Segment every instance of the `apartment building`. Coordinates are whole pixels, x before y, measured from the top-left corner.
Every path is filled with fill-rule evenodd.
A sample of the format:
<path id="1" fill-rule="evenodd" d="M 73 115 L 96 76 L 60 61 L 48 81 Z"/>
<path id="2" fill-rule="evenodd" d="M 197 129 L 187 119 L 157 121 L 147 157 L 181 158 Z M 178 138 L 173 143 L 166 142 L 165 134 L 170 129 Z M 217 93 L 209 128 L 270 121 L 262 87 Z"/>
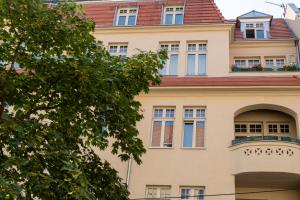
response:
<path id="1" fill-rule="evenodd" d="M 292 11 L 297 13 L 299 18 L 299 9 L 290 3 L 286 13 L 286 19 L 278 19 L 268 14 L 257 11 L 251 11 L 232 20 L 225 19 L 213 0 L 145 0 L 141 1 L 81 1 L 87 16 L 96 22 L 95 37 L 103 42 L 113 56 L 130 56 L 142 50 L 149 51 L 168 50 L 169 60 L 161 71 L 162 81 L 159 86 L 151 87 L 150 92 L 136 97 L 142 104 L 144 119 L 137 125 L 147 153 L 142 157 L 143 165 L 138 165 L 132 161 L 122 162 L 108 152 L 97 152 L 111 163 L 126 183 L 133 199 L 148 199 L 176 197 L 175 199 L 222 200 L 300 200 L 300 82 L 298 38 L 300 26 L 292 21 Z"/>

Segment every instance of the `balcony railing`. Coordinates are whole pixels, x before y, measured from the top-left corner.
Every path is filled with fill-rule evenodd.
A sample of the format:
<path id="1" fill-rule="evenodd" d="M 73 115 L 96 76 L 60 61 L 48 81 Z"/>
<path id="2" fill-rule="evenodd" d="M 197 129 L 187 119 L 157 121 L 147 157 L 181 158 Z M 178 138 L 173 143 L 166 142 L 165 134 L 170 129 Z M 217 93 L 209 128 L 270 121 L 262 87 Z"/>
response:
<path id="1" fill-rule="evenodd" d="M 240 67 L 235 65 L 235 64 L 231 66 L 231 71 L 234 72 L 295 72 L 300 71 L 300 66 L 299 66 L 295 63 L 290 63 L 292 64 L 287 64 L 281 67 L 272 67 L 264 66 L 264 68 L 261 64 L 253 65 L 255 66 L 244 67 Z"/>
<path id="2" fill-rule="evenodd" d="M 300 145 L 300 139 L 297 139 L 289 137 L 285 137 L 269 136 L 258 136 L 256 137 L 244 137 L 246 138 L 232 140 L 232 145 L 237 145 L 250 142 L 263 141 L 279 141 L 293 143 L 299 145 Z"/>

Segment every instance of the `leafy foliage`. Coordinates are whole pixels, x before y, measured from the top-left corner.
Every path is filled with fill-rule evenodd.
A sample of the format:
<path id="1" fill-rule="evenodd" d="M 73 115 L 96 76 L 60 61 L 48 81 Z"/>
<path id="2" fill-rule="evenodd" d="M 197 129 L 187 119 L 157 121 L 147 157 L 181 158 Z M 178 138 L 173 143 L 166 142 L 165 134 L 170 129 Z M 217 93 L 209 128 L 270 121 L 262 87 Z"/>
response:
<path id="1" fill-rule="evenodd" d="M 150 83 L 155 85 L 159 83 L 160 79 L 158 71 L 163 65 L 166 56 L 166 52 L 143 52 L 126 59 L 111 56 L 93 36 L 94 24 L 91 20 L 85 19 L 81 7 L 70 2 L 61 3 L 51 7 L 42 3 L 38 0 L 0 0 L 0 144 L 0 199 L 128 199 L 129 193 L 114 169 L 94 153 L 92 146 L 104 150 L 111 144 L 108 140 L 113 139 L 112 148 L 112 153 L 117 155 L 124 161 L 128 160 L 131 154 L 137 163 L 141 163 L 140 157 L 145 151 L 142 142 L 138 137 L 136 122 L 142 119 L 140 103 L 133 98 L 141 92 L 148 92 Z M 16 63 L 20 65 L 20 70 L 14 67 Z"/>

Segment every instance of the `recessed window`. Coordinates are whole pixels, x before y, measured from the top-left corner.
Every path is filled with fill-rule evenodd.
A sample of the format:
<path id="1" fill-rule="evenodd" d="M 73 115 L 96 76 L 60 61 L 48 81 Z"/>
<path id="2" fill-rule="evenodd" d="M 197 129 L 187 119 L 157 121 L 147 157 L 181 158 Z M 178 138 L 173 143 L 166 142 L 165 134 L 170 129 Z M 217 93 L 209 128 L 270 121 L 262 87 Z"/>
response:
<path id="1" fill-rule="evenodd" d="M 267 58 L 266 57 L 265 62 L 266 67 L 283 67 L 285 64 L 285 59 L 283 58 Z"/>
<path id="2" fill-rule="evenodd" d="M 263 131 L 263 127 L 262 123 L 246 122 L 242 122 L 244 123 L 235 123 L 235 133 L 253 133 L 251 134 L 256 133 L 261 134 Z"/>
<path id="3" fill-rule="evenodd" d="M 169 199 L 167 198 L 171 196 L 171 186 L 157 186 L 153 185 L 155 186 L 146 186 L 146 198 L 152 199 L 150 198 L 157 199 Z"/>
<path id="4" fill-rule="evenodd" d="M 183 147 L 186 148 L 195 148 L 204 147 L 205 126 L 205 108 L 185 108 L 184 111 L 184 124 L 183 143 Z"/>
<path id="5" fill-rule="evenodd" d="M 184 9 L 183 6 L 173 6 L 171 7 L 165 7 L 164 14 L 164 21 L 163 19 L 164 24 L 170 25 L 173 24 L 183 24 Z"/>
<path id="6" fill-rule="evenodd" d="M 285 123 L 269 123 L 268 126 L 269 133 L 277 134 L 277 133 L 281 134 L 279 133 L 284 134 L 289 134 L 290 132 L 290 128 L 289 124 Z"/>
<path id="7" fill-rule="evenodd" d="M 239 58 L 235 59 L 235 65 L 238 67 L 252 67 L 256 65 L 259 65 L 260 64 L 260 60 L 258 59 L 254 59 L 250 58 L 246 59 L 237 59 Z"/>
<path id="8" fill-rule="evenodd" d="M 151 142 L 151 146 L 154 147 L 172 147 L 173 145 L 173 134 L 174 128 L 175 112 L 175 108 L 154 108 L 153 115 L 152 137 Z"/>
<path id="9" fill-rule="evenodd" d="M 285 65 L 285 60 L 283 59 L 276 59 L 276 65 L 277 67 L 281 67 Z"/>
<path id="10" fill-rule="evenodd" d="M 118 26 L 132 26 L 136 25 L 137 13 L 137 8 L 119 8 L 118 11 L 117 15 L 116 24 Z"/>
<path id="11" fill-rule="evenodd" d="M 253 29 L 247 29 L 246 32 L 246 38 L 251 38 L 251 39 L 255 38 L 255 30 Z"/>
<path id="12" fill-rule="evenodd" d="M 178 73 L 179 54 L 179 44 L 175 43 L 164 43 L 160 45 L 160 48 L 168 51 L 168 55 L 169 59 L 166 62 L 164 68 L 160 70 L 160 74 L 163 75 L 177 75 Z"/>
<path id="13" fill-rule="evenodd" d="M 188 44 L 187 53 L 187 65 L 186 74 L 189 75 L 206 75 L 207 55 L 207 44 L 203 43 L 190 43 Z"/>

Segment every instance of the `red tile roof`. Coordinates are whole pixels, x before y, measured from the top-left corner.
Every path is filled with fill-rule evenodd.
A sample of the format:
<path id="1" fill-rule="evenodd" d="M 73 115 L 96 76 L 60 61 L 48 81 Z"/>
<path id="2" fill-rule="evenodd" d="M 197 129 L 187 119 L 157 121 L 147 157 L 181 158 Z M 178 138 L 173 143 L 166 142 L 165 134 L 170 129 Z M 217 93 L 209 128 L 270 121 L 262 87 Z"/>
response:
<path id="1" fill-rule="evenodd" d="M 268 38 L 272 40 L 272 39 L 276 40 L 281 39 L 286 40 L 291 39 L 295 39 L 295 37 L 293 33 L 290 30 L 284 20 L 285 19 L 273 19 L 271 23 L 270 32 L 270 38 Z M 235 40 L 245 40 L 241 31 L 240 33 L 240 28 L 238 27 L 236 27 L 235 32 Z M 249 40 L 248 38 L 247 40 Z"/>
<path id="2" fill-rule="evenodd" d="M 161 23 L 162 10 L 163 6 L 174 5 L 185 5 L 184 24 L 190 24 L 213 23 L 224 23 L 225 20 L 220 11 L 213 0 L 143 0 L 145 1 L 123 2 L 94 2 L 86 3 L 82 4 L 85 10 L 87 17 L 93 19 L 95 22 L 97 27 L 104 27 L 113 26 L 116 9 L 119 6 L 139 6 L 137 21 L 137 26 L 142 25 L 160 25 Z"/>
<path id="3" fill-rule="evenodd" d="M 300 77 L 294 76 L 288 77 L 212 77 L 214 78 L 206 77 L 162 77 L 161 85 L 154 87 L 220 87 L 224 86 L 228 87 L 233 86 L 233 87 L 244 86 L 300 86 Z"/>

